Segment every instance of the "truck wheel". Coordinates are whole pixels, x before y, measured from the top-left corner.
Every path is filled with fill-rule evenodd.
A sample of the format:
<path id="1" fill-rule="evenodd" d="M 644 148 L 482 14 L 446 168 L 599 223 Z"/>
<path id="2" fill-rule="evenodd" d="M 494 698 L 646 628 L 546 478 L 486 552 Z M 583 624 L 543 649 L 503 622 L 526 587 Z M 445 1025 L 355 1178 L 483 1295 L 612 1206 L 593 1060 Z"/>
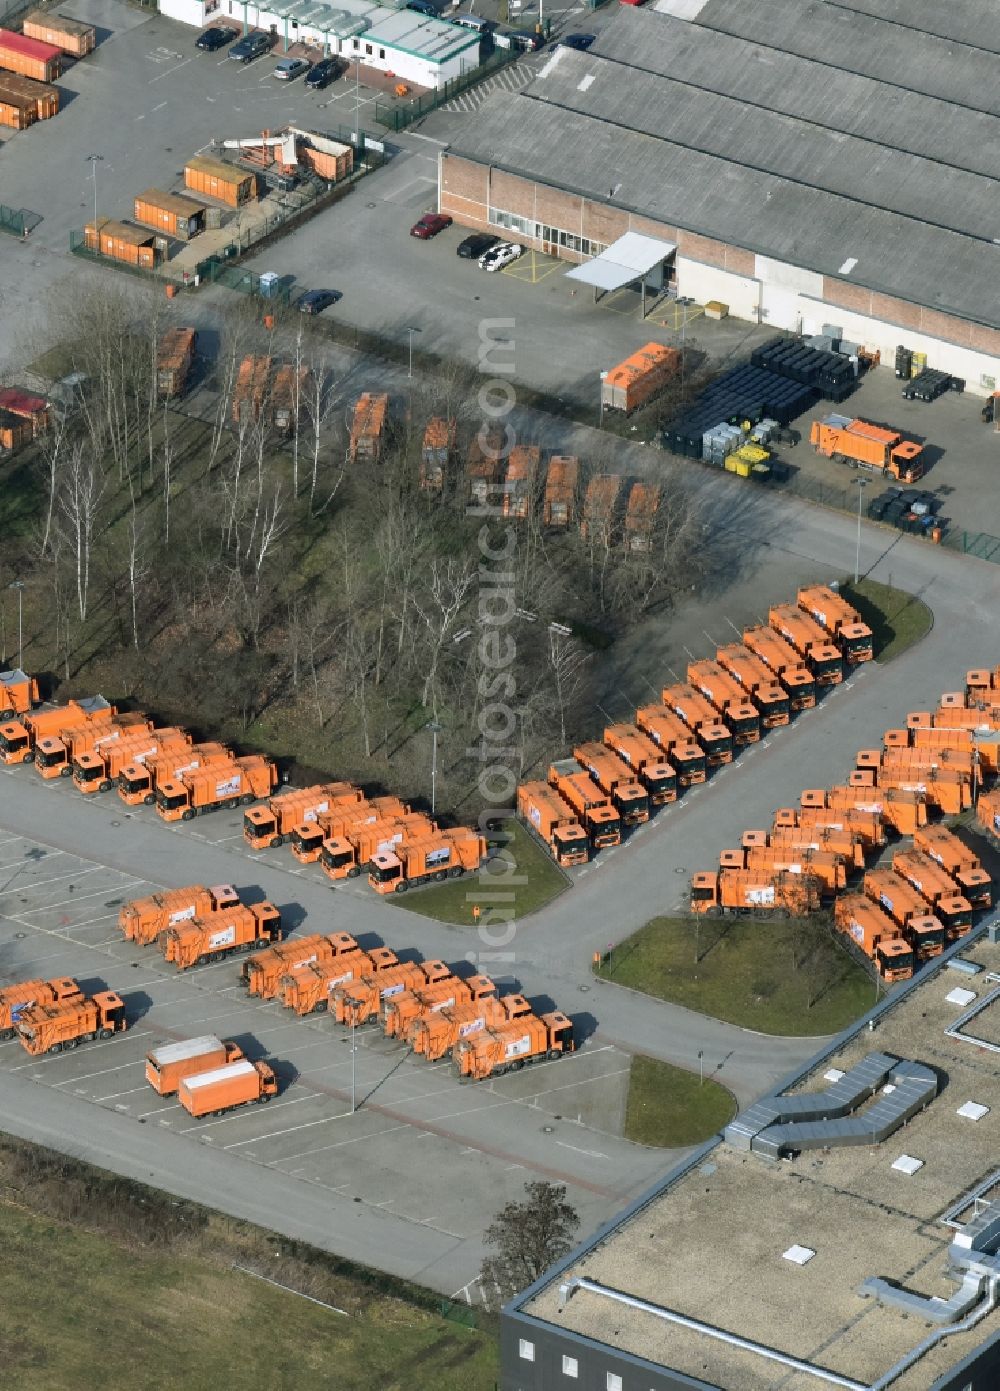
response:
<path id="1" fill-rule="evenodd" d="M 351 878 L 357 877 L 362 872 L 358 866 L 351 866 L 347 871 L 346 877 Z"/>
<path id="2" fill-rule="evenodd" d="M 62 1052 L 63 1046 L 61 1042 L 54 1042 L 47 1051 L 50 1053 L 58 1053 Z"/>
<path id="3" fill-rule="evenodd" d="M 394 886 L 394 892 L 399 893 L 406 892 L 409 886 L 406 880 L 402 879 Z"/>
<path id="4" fill-rule="evenodd" d="M 447 877 L 447 872 L 442 870 L 435 873 L 432 877 L 437 882 L 445 881 Z"/>
<path id="5" fill-rule="evenodd" d="M 258 1099 L 259 1104 L 266 1104 L 271 1099 L 270 1094 L 264 1092 Z"/>
<path id="6" fill-rule="evenodd" d="M 326 1011 L 328 1007 L 327 1002 L 322 1000 L 314 1005 L 312 1012 L 317 1013 L 321 1013 Z"/>
<path id="7" fill-rule="evenodd" d="M 78 1038 L 74 1038 L 66 1041 L 65 1048 L 69 1050 L 75 1049 L 81 1040 Z"/>
<path id="8" fill-rule="evenodd" d="M 448 877 L 453 878 L 458 878 L 462 876 L 464 872 L 461 866 L 455 866 L 448 871 Z"/>
<path id="9" fill-rule="evenodd" d="M 112 790 L 113 784 L 111 780 L 104 780 L 99 785 L 98 792 L 106 793 Z"/>
<path id="10" fill-rule="evenodd" d="M 182 821 L 190 821 L 197 814 L 193 808 L 186 808 L 182 813 Z"/>
<path id="11" fill-rule="evenodd" d="M 97 1037 L 96 1033 L 91 1032 L 83 1035 L 83 1041 L 93 1041 Z"/>
<path id="12" fill-rule="evenodd" d="M 283 838 L 279 835 L 272 837 L 269 843 L 269 848 L 278 848 L 281 846 Z"/>
<path id="13" fill-rule="evenodd" d="M 101 1039 L 107 1039 L 112 1037 L 114 1031 L 109 1028 L 101 1028 L 98 1033 L 98 1037 Z"/>
<path id="14" fill-rule="evenodd" d="M 562 1056 L 561 1050 L 554 1048 L 548 1050 L 546 1055 L 549 1060 L 556 1060 Z"/>
<path id="15" fill-rule="evenodd" d="M 250 793 L 245 793 L 239 800 L 245 805 L 251 804 L 255 799 L 254 794 Z"/>
<path id="16" fill-rule="evenodd" d="M 60 777 L 67 777 L 71 776 L 72 771 L 72 767 L 69 765 L 64 765 L 60 770 Z"/>
<path id="17" fill-rule="evenodd" d="M 0 723 L 15 719 L 15 712 L 11 709 L 0 712 Z"/>
<path id="18" fill-rule="evenodd" d="M 28 752 L 25 757 L 24 762 L 29 763 L 33 763 L 35 760 L 35 756 L 34 752 Z"/>
<path id="19" fill-rule="evenodd" d="M 150 793 L 143 796 L 143 803 L 146 805 L 153 805 L 155 801 L 155 794 Z"/>

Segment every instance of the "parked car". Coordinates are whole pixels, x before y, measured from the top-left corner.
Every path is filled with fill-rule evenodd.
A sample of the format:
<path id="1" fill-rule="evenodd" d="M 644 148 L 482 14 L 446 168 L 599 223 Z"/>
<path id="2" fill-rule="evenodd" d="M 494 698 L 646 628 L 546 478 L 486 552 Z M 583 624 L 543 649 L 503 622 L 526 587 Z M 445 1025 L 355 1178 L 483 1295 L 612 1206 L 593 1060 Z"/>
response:
<path id="1" fill-rule="evenodd" d="M 524 252 L 524 247 L 515 243 L 501 241 L 484 253 L 480 258 L 478 263 L 480 268 L 488 272 L 496 272 L 517 260 Z"/>
<path id="2" fill-rule="evenodd" d="M 592 34 L 571 33 L 563 37 L 558 40 L 558 46 L 566 47 L 580 51 L 586 51 L 596 41 L 596 35 Z"/>
<path id="3" fill-rule="evenodd" d="M 415 12 L 426 17 L 439 18 L 439 13 L 437 7 L 428 0 L 408 0 L 405 9 Z"/>
<path id="4" fill-rule="evenodd" d="M 290 81 L 309 71 L 311 64 L 304 58 L 286 57 L 279 60 L 275 67 L 273 75 L 278 80 Z"/>
<path id="5" fill-rule="evenodd" d="M 452 224 L 452 218 L 448 215 L 432 212 L 424 215 L 410 228 L 410 235 L 425 240 L 433 237 Z"/>
<path id="6" fill-rule="evenodd" d="M 196 42 L 196 47 L 202 51 L 213 52 L 223 47 L 236 37 L 236 30 L 226 25 L 218 25 L 210 27 L 201 33 Z"/>
<path id="7" fill-rule="evenodd" d="M 340 292 L 328 289 L 316 289 L 305 292 L 298 300 L 298 308 L 302 313 L 310 315 L 317 315 L 340 300 L 341 296 Z"/>
<path id="8" fill-rule="evenodd" d="M 344 73 L 349 65 L 346 59 L 336 57 L 328 57 L 321 60 L 312 66 L 305 79 L 305 86 L 314 89 L 321 89 Z"/>
<path id="9" fill-rule="evenodd" d="M 464 259 L 474 259 L 478 261 L 486 252 L 499 243 L 500 238 L 492 234 L 474 233 L 462 240 L 457 248 L 457 255 Z"/>
<path id="10" fill-rule="evenodd" d="M 239 40 L 230 51 L 228 55 L 229 59 L 247 64 L 270 50 L 271 46 L 271 36 L 260 31 L 250 33 Z"/>

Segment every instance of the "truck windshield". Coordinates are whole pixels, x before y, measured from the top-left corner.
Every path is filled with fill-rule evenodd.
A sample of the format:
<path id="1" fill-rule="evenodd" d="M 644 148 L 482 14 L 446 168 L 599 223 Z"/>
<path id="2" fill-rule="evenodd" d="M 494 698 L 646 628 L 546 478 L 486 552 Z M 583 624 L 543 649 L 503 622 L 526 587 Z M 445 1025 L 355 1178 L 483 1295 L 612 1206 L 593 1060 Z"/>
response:
<path id="1" fill-rule="evenodd" d="M 856 636 L 843 639 L 846 652 L 851 655 L 861 652 L 866 651 L 871 649 L 871 639 L 865 636 Z"/>
<path id="2" fill-rule="evenodd" d="M 814 672 L 817 678 L 837 672 L 841 670 L 840 658 L 830 657 L 820 659 L 814 658 L 813 663 Z"/>
<path id="3" fill-rule="evenodd" d="M 944 930 L 941 928 L 918 932 L 918 941 L 919 945 L 926 949 L 942 945 L 944 940 Z"/>
<path id="4" fill-rule="evenodd" d="M 78 765 L 74 771 L 74 780 L 80 783 L 87 783 L 99 780 L 102 775 L 102 769 L 99 765 L 82 767 Z"/>
<path id="5" fill-rule="evenodd" d="M 912 951 L 891 957 L 887 964 L 887 969 L 895 971 L 904 970 L 908 970 L 912 971 L 914 963 L 914 957 Z"/>
<path id="6" fill-rule="evenodd" d="M 681 770 L 690 775 L 704 774 L 706 770 L 706 761 L 704 755 L 694 755 L 676 754 Z"/>
<path id="7" fill-rule="evenodd" d="M 187 802 L 187 795 L 183 792 L 179 792 L 172 794 L 168 794 L 161 790 L 157 790 L 156 795 L 156 802 L 158 807 L 164 810 L 171 810 L 181 808 L 185 806 Z"/>
<path id="8" fill-rule="evenodd" d="M 19 751 L 27 747 L 29 742 L 27 734 L 23 734 L 18 736 L 10 736 L 0 733 L 0 749 L 5 753 L 11 754 Z"/>
<path id="9" fill-rule="evenodd" d="M 810 700 L 815 702 L 815 681 L 811 680 L 798 682 L 794 688 L 795 699 L 800 702 Z"/>
<path id="10" fill-rule="evenodd" d="M 40 749 L 36 751 L 36 763 L 43 767 L 52 767 L 65 761 L 66 757 L 66 750 L 62 747 L 50 750 L 42 750 Z"/>
<path id="11" fill-rule="evenodd" d="M 145 792 L 149 786 L 149 774 L 138 774 L 131 777 L 122 772 L 117 780 L 120 791 L 131 794 Z"/>
<path id="12" fill-rule="evenodd" d="M 648 814 L 649 808 L 649 797 L 645 794 L 635 794 L 631 796 L 623 799 L 623 808 L 631 813 L 644 813 Z"/>
<path id="13" fill-rule="evenodd" d="M 300 829 L 297 829 L 292 832 L 291 842 L 292 848 L 301 851 L 314 847 L 318 839 L 322 838 L 318 830 L 309 831 Z"/>
<path id="14" fill-rule="evenodd" d="M 668 791 L 676 790 L 676 778 L 674 774 L 670 773 L 654 776 L 647 775 L 650 791 L 654 796 Z"/>
<path id="15" fill-rule="evenodd" d="M 560 842 L 564 849 L 568 851 L 582 850 L 586 849 L 587 841 L 586 835 L 582 831 L 573 833 L 567 832 L 560 832 Z"/>
<path id="16" fill-rule="evenodd" d="M 771 714 L 788 715 L 790 708 L 789 698 L 775 695 L 768 700 L 766 706 L 767 709 Z"/>
<path id="17" fill-rule="evenodd" d="M 733 749 L 733 738 L 729 735 L 704 735 L 704 740 L 706 747 L 716 754 L 723 753 L 731 753 Z"/>
<path id="18" fill-rule="evenodd" d="M 730 714 L 729 721 L 735 733 L 740 734 L 752 732 L 760 727 L 756 716 L 744 715 L 734 715 Z"/>
<path id="19" fill-rule="evenodd" d="M 402 871 L 401 866 L 397 864 L 385 866 L 374 864 L 371 868 L 371 876 L 378 882 L 383 883 L 390 882 L 400 876 Z"/>
<path id="20" fill-rule="evenodd" d="M 277 826 L 273 817 L 266 819 L 257 820 L 248 813 L 244 817 L 244 831 L 247 836 L 254 839 L 268 836 L 274 833 Z"/>
<path id="21" fill-rule="evenodd" d="M 338 850 L 334 851 L 323 847 L 320 858 L 322 863 L 329 868 L 334 869 L 354 864 L 354 854 L 349 850 Z"/>
<path id="22" fill-rule="evenodd" d="M 699 886 L 692 889 L 691 897 L 692 901 L 701 901 L 701 902 L 714 900 L 715 896 L 715 890 L 710 886 Z"/>

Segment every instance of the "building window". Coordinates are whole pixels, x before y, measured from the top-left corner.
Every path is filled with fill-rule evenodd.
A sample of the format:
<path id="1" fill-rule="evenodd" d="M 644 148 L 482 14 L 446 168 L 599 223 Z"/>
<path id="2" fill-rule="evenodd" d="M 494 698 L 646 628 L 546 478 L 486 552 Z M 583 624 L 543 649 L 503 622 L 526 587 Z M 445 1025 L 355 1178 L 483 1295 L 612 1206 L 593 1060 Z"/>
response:
<path id="1" fill-rule="evenodd" d="M 622 1376 L 608 1371 L 606 1378 L 606 1383 L 607 1391 L 622 1391 Z"/>
<path id="2" fill-rule="evenodd" d="M 563 1354 L 562 1359 L 562 1371 L 563 1375 L 574 1379 L 578 1377 L 578 1360 Z"/>
<path id="3" fill-rule="evenodd" d="M 366 43 L 365 48 L 366 55 L 370 56 L 373 52 L 372 45 Z"/>
<path id="4" fill-rule="evenodd" d="M 495 225 L 516 232 L 525 237 L 537 239 L 540 233 L 539 225 L 520 215 L 496 208 L 490 208 L 488 213 L 489 221 Z"/>
<path id="5" fill-rule="evenodd" d="M 385 49 L 380 47 L 379 52 L 379 58 L 383 60 L 385 59 Z"/>
<path id="6" fill-rule="evenodd" d="M 356 53 L 359 49 L 359 41 L 355 38 L 353 41 L 353 48 Z"/>
<path id="7" fill-rule="evenodd" d="M 535 1358 L 535 1348 L 534 1343 L 522 1337 L 519 1341 L 519 1355 L 522 1360 L 534 1362 Z"/>

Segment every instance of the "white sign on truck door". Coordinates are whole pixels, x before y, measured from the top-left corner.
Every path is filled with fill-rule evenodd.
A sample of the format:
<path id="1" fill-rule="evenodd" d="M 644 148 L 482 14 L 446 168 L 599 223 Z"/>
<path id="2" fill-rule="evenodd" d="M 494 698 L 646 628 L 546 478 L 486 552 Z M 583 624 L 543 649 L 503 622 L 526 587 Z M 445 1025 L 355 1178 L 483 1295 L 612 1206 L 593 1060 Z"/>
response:
<path id="1" fill-rule="evenodd" d="M 216 799 L 225 799 L 239 794 L 242 784 L 240 775 L 237 774 L 216 784 L 215 795 Z"/>
<path id="2" fill-rule="evenodd" d="M 236 927 L 234 925 L 210 934 L 208 943 L 209 949 L 217 949 L 235 943 L 236 935 Z"/>

